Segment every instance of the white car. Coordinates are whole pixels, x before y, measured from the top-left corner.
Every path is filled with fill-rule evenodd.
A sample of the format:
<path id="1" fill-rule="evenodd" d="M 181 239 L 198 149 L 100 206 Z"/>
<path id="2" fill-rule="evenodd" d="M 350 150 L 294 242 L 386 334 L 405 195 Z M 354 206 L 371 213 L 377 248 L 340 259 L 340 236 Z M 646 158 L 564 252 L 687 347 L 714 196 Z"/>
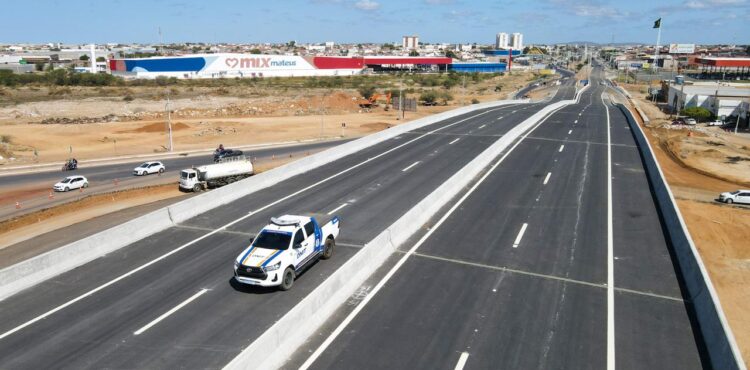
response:
<path id="1" fill-rule="evenodd" d="M 83 176 L 68 176 L 59 182 L 53 185 L 53 190 L 59 192 L 65 192 L 76 189 L 83 188 L 87 188 L 89 185 L 88 180 Z"/>
<path id="2" fill-rule="evenodd" d="M 720 120 L 716 120 L 707 123 L 708 126 L 722 126 L 726 123 Z"/>
<path id="3" fill-rule="evenodd" d="M 719 201 L 729 204 L 736 203 L 743 203 L 750 204 L 750 190 L 741 189 L 743 190 L 738 190 L 731 192 L 727 192 L 721 193 L 719 197 Z"/>
<path id="4" fill-rule="evenodd" d="M 166 170 L 164 164 L 158 161 L 152 161 L 150 162 L 146 162 L 140 165 L 133 170 L 133 174 L 137 176 L 142 176 L 157 173 L 162 173 Z"/>
<path id="5" fill-rule="evenodd" d="M 331 257 L 335 246 L 335 239 L 339 236 L 340 219 L 336 216 L 324 225 L 320 226 L 314 217 L 285 215 L 278 218 L 271 218 L 271 222 L 262 229 L 252 242 L 234 261 L 234 279 L 239 283 L 266 287 L 277 286 L 282 290 L 289 290 L 298 274 L 311 265 L 319 259 L 327 259 Z"/>
<path id="6" fill-rule="evenodd" d="M 694 119 L 692 118 L 688 118 L 684 120 L 687 125 L 696 125 L 697 123 L 698 122 Z"/>

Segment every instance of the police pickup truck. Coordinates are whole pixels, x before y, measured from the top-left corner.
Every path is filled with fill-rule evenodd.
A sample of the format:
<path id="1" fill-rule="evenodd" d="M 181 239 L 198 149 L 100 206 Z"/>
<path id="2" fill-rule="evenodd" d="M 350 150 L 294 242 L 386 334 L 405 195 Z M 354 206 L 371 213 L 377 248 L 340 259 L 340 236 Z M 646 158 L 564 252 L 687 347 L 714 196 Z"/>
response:
<path id="1" fill-rule="evenodd" d="M 339 220 L 337 216 L 321 227 L 314 217 L 285 215 L 277 218 L 272 218 L 269 224 L 264 227 L 251 243 L 236 259 L 234 265 L 234 277 L 237 282 L 245 284 L 261 286 L 277 286 L 282 290 L 289 290 L 292 286 L 297 275 L 299 273 L 319 259 L 329 259 L 332 255 L 339 232 Z"/>

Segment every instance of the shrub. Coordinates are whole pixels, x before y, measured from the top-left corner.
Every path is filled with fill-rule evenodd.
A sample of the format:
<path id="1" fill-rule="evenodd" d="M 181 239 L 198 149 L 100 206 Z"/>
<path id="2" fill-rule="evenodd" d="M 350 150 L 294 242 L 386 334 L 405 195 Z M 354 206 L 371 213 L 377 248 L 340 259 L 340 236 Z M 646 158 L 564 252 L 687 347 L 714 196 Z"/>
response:
<path id="1" fill-rule="evenodd" d="M 479 102 L 479 100 L 475 98 L 474 98 L 471 100 L 471 104 L 478 104 Z"/>
<path id="2" fill-rule="evenodd" d="M 429 90 L 421 93 L 419 99 L 424 102 L 430 104 L 434 103 L 438 99 L 438 95 L 435 91 Z"/>
<path id="3" fill-rule="evenodd" d="M 689 107 L 682 110 L 681 114 L 695 119 L 698 121 L 704 121 L 708 120 L 712 117 L 712 113 L 708 109 L 701 107 Z"/>

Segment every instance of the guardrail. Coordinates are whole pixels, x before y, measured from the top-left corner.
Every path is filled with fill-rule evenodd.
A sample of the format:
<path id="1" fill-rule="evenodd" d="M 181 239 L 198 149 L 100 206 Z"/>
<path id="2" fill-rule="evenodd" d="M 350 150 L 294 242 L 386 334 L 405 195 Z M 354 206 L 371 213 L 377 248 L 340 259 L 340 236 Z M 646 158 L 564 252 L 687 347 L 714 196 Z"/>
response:
<path id="1" fill-rule="evenodd" d="M 20 291 L 147 237 L 200 214 L 308 171 L 409 131 L 424 127 L 437 122 L 482 109 L 517 103 L 527 103 L 527 100 L 505 100 L 471 105 L 412 121 L 326 150 L 251 177 L 202 194 L 161 209 L 119 225 L 0 270 L 0 301 Z"/>
<path id="2" fill-rule="evenodd" d="M 524 133 L 545 117 L 570 104 L 577 103 L 586 86 L 576 94 L 576 99 L 555 103 L 544 108 L 513 128 L 446 181 L 371 241 L 339 268 L 313 291 L 275 323 L 224 368 L 229 370 L 242 369 L 269 369 L 281 367 L 295 349 L 304 343 L 328 318 L 343 303 L 394 253 L 399 246 L 405 242 L 415 233 L 448 202 L 461 192 L 477 176 L 491 164 L 507 148 Z"/>
<path id="3" fill-rule="evenodd" d="M 633 115 L 623 104 L 615 104 L 625 115 L 637 143 L 652 190 L 658 208 L 682 277 L 689 302 L 695 315 L 711 365 L 716 369 L 746 369 L 741 353 L 721 307 L 720 301 L 701 258 L 692 239 L 659 164 L 655 158 L 652 148 L 643 131 Z"/>

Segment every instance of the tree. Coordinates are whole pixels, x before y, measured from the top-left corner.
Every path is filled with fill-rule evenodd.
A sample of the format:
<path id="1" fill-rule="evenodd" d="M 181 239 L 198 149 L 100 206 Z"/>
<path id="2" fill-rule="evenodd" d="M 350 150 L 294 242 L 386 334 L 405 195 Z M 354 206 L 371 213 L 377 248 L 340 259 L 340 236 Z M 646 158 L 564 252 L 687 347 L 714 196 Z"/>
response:
<path id="1" fill-rule="evenodd" d="M 456 59 L 458 58 L 456 54 L 451 50 L 446 50 L 445 55 L 445 56 L 449 58 Z"/>
<path id="2" fill-rule="evenodd" d="M 411 50 L 409 54 L 410 57 L 415 57 L 420 55 L 418 51 L 414 50 Z"/>
<path id="3" fill-rule="evenodd" d="M 701 107 L 689 107 L 682 110 L 681 114 L 695 119 L 698 121 L 706 121 L 712 117 L 712 113 L 708 109 Z"/>
<path id="4" fill-rule="evenodd" d="M 261 50 L 257 48 L 254 48 L 249 51 L 251 55 L 252 54 L 261 54 Z"/>
<path id="5" fill-rule="evenodd" d="M 105 62 L 106 60 L 106 58 L 102 56 L 98 57 L 96 59 L 97 62 Z"/>
<path id="6" fill-rule="evenodd" d="M 88 61 L 90 59 L 88 55 L 86 54 L 84 54 L 79 57 L 79 60 L 84 61 Z"/>

